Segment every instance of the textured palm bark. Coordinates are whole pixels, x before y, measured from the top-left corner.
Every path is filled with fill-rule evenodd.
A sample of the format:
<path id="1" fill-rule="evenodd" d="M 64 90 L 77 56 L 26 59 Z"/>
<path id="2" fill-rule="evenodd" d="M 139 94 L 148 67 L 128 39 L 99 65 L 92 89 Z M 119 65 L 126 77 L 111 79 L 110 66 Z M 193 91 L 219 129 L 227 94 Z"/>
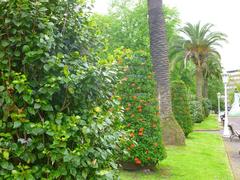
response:
<path id="1" fill-rule="evenodd" d="M 162 0 L 148 0 L 149 27 L 150 31 L 150 44 L 153 67 L 153 71 L 154 71 L 157 84 L 157 93 L 160 100 L 160 111 L 162 131 L 162 135 L 164 144 L 169 145 L 185 145 L 185 140 L 184 133 L 179 125 L 176 121 L 172 112 L 171 97 L 170 89 L 169 84 L 169 63 L 168 58 L 166 34 L 165 29 L 165 25 L 162 8 Z"/>
<path id="2" fill-rule="evenodd" d="M 203 90 L 203 71 L 201 66 L 197 65 L 196 68 L 196 91 L 197 99 L 200 101 L 202 101 L 202 96 L 203 92 L 202 88 Z"/>
<path id="3" fill-rule="evenodd" d="M 203 98 L 208 98 L 208 78 L 204 78 L 203 81 L 204 81 L 203 84 Z"/>

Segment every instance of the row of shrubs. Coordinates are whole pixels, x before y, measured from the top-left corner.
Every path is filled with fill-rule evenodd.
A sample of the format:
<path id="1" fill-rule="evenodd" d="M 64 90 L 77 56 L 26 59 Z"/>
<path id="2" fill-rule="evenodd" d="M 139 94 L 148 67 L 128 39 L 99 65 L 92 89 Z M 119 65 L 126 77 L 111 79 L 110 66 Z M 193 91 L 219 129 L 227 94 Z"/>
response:
<path id="1" fill-rule="evenodd" d="M 192 132 L 194 123 L 201 123 L 205 118 L 209 116 L 210 111 L 211 107 L 211 102 L 207 99 L 203 99 L 202 102 L 196 100 L 195 101 L 193 97 L 191 101 L 191 97 L 188 97 L 187 89 L 183 81 L 173 81 L 171 87 L 172 85 L 172 100 L 173 112 L 177 121 L 184 131 L 186 138 L 190 132 Z"/>

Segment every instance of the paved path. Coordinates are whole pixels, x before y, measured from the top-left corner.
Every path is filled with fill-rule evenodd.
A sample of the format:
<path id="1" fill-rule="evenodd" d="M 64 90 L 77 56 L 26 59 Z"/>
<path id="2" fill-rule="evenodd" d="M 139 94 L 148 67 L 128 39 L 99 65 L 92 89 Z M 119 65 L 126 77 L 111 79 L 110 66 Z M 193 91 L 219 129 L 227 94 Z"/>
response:
<path id="1" fill-rule="evenodd" d="M 235 180 L 240 180 L 240 153 L 239 155 L 240 147 L 240 139 L 236 138 L 235 137 L 232 141 L 232 143 L 229 138 L 223 138 L 225 147 L 229 160 L 233 174 L 235 178 Z M 240 130 L 240 118 L 230 118 L 229 116 L 229 125 L 230 123 L 233 127 L 233 129 Z M 220 131 L 221 135 L 223 132 L 221 129 Z"/>

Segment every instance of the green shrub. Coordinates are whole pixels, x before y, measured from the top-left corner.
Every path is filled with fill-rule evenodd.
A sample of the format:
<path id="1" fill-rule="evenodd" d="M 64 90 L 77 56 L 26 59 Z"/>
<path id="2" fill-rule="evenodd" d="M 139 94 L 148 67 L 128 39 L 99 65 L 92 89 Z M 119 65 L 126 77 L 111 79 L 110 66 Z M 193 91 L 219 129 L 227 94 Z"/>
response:
<path id="1" fill-rule="evenodd" d="M 190 132 L 192 132 L 193 126 L 193 124 L 190 112 L 189 105 L 189 101 L 187 95 L 187 90 L 185 85 L 184 82 L 180 81 L 175 81 L 171 83 L 172 100 L 172 104 L 173 112 L 175 116 L 175 118 L 183 130 L 186 137 L 187 137 Z"/>
<path id="2" fill-rule="evenodd" d="M 125 147 L 126 150 L 129 151 L 130 156 L 124 156 L 122 161 L 127 162 L 134 163 L 142 166 L 155 165 L 161 160 L 165 157 L 165 152 L 164 148 L 162 144 L 160 124 L 159 117 L 159 104 L 157 100 L 156 95 L 155 86 L 156 86 L 153 75 L 151 62 L 148 57 L 144 52 L 139 52 L 133 53 L 129 50 L 124 50 L 121 53 L 121 49 L 117 51 L 119 63 L 123 73 L 121 75 L 122 81 L 119 85 L 118 92 L 122 99 L 122 104 L 125 109 L 125 122 L 124 120 L 125 129 L 129 132 L 130 139 Z"/>
<path id="3" fill-rule="evenodd" d="M 195 123 L 199 123 L 203 121 L 204 119 L 204 117 L 202 107 L 202 103 L 198 101 L 190 101 L 190 111 L 192 119 L 193 122 Z"/>
<path id="4" fill-rule="evenodd" d="M 208 117 L 210 113 L 211 107 L 212 109 L 211 102 L 209 99 L 205 98 L 204 98 L 202 102 L 203 110 L 204 113 L 204 117 Z"/>
<path id="5" fill-rule="evenodd" d="M 17 0 L 15 1 L 0 1 L 0 90 L 0 179 L 114 179 L 116 166 L 115 162 L 119 154 L 120 140 L 123 141 L 122 134 L 120 129 L 122 116 L 119 110 L 120 106 L 113 93 L 116 83 L 116 71 L 113 65 L 106 60 L 98 61 L 97 50 L 99 43 L 92 23 L 89 19 L 88 5 L 81 1 L 76 0 L 68 1 L 49 1 L 45 0 L 35 1 L 27 1 Z"/>

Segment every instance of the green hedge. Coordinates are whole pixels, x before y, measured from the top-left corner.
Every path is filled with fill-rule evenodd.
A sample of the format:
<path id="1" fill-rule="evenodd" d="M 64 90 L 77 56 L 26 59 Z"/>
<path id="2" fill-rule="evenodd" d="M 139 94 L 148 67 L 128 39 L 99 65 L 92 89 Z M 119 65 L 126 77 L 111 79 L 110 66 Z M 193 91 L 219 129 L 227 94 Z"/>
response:
<path id="1" fill-rule="evenodd" d="M 91 21 L 89 21 L 89 6 L 83 1 L 74 0 L 70 1 L 49 1 L 45 0 L 33 1 L 15 0 L 17 1 L 0 1 L 0 39 L 0 163 L 0 179 L 82 179 L 115 179 L 117 166 L 115 162 L 118 158 L 123 135 L 121 131 L 121 120 L 123 119 L 118 101 L 113 93 L 116 85 L 116 70 L 113 65 L 106 60 L 98 60 L 97 51 L 100 43 Z"/>
<path id="2" fill-rule="evenodd" d="M 187 137 L 190 132 L 192 132 L 193 128 L 193 123 L 191 117 L 189 105 L 189 100 L 187 96 L 187 90 L 185 85 L 184 82 L 180 81 L 175 81 L 171 83 L 172 100 L 172 104 L 173 112 L 175 116 L 175 118 L 183 130 L 186 137 Z"/>
<path id="3" fill-rule="evenodd" d="M 129 152 L 129 156 L 124 156 L 123 161 L 126 162 L 134 163 L 142 166 L 155 165 L 161 160 L 165 157 L 165 152 L 164 148 L 162 144 L 160 124 L 159 113 L 159 104 L 156 97 L 156 92 L 155 90 L 156 86 L 153 75 L 151 62 L 148 57 L 144 52 L 139 52 L 133 53 L 129 50 L 117 51 L 119 63 L 123 73 L 121 74 L 122 80 L 121 84 L 119 85 L 118 92 L 122 99 L 122 104 L 125 109 L 125 119 L 124 123 L 126 131 L 128 131 L 130 138 L 125 149 Z"/>
<path id="4" fill-rule="evenodd" d="M 196 101 L 190 101 L 190 111 L 192 119 L 193 122 L 195 123 L 199 123 L 203 121 L 204 120 L 204 116 L 203 112 L 202 103 L 198 101 L 194 100 Z"/>

